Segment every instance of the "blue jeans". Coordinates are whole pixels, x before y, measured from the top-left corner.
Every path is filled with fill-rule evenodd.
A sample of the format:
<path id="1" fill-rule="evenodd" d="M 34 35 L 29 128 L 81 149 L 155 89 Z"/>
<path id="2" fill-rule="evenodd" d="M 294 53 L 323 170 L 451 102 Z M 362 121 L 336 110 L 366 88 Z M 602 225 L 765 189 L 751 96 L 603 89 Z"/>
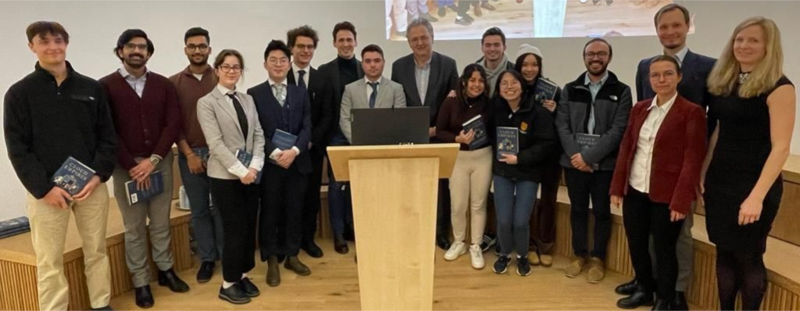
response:
<path id="1" fill-rule="evenodd" d="M 206 173 L 193 174 L 189 171 L 187 158 L 183 154 L 179 154 L 179 166 L 182 182 L 189 200 L 194 238 L 197 242 L 197 254 L 200 260 L 204 262 L 213 262 L 222 258 L 223 240 L 223 236 L 222 219 L 218 209 L 210 206 L 209 196 L 210 192 L 210 180 Z"/>
<path id="2" fill-rule="evenodd" d="M 345 227 L 352 231 L 353 225 L 353 221 L 352 202 L 350 188 L 350 184 L 336 181 L 330 163 L 328 167 L 329 183 L 328 192 L 329 214 L 332 230 L 335 238 L 343 238 L 345 233 Z M 335 146 L 350 145 L 339 129 L 337 132 L 332 139 L 329 146 Z"/>
<path id="3" fill-rule="evenodd" d="M 501 255 L 506 256 L 510 255 L 512 251 L 516 252 L 518 256 L 527 256 L 530 234 L 530 220 L 538 189 L 538 183 L 531 181 L 512 180 L 498 175 L 493 175 L 494 189 L 494 200 L 496 209 L 498 242 L 501 249 Z"/>

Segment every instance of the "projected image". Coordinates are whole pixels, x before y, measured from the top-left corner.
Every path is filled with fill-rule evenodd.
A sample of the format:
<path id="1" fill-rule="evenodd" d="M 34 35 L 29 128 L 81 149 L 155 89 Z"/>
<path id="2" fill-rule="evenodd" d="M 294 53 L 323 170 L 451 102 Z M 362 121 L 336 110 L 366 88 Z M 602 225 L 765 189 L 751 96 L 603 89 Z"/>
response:
<path id="1" fill-rule="evenodd" d="M 640 36 L 655 35 L 653 20 L 655 13 L 662 7 L 674 1 L 670 0 L 385 0 L 386 24 L 387 39 L 405 41 L 408 22 L 416 18 L 428 19 L 435 26 L 435 40 L 480 39 L 484 30 L 496 26 L 502 28 L 508 38 L 548 38 L 571 37 L 628 36 Z"/>

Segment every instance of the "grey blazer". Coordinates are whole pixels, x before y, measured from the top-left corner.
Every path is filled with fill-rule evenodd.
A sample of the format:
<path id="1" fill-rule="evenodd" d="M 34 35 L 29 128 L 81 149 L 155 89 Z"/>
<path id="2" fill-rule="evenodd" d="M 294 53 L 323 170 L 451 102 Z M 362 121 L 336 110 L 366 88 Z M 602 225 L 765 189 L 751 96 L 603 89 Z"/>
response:
<path id="1" fill-rule="evenodd" d="M 369 99 L 367 96 L 367 88 L 366 79 L 362 78 L 352 83 L 346 85 L 341 104 L 340 119 L 340 127 L 347 140 L 352 143 L 352 132 L 351 128 L 352 120 L 351 109 L 369 108 Z M 398 108 L 407 107 L 403 86 L 382 76 L 378 88 L 378 92 L 374 108 L 390 108 L 394 107 Z"/>
<path id="2" fill-rule="evenodd" d="M 264 159 L 264 148 L 265 140 L 253 99 L 250 95 L 236 91 L 236 96 L 240 101 L 247 117 L 248 125 L 247 139 L 244 139 L 235 109 L 216 86 L 212 92 L 199 99 L 197 107 L 197 116 L 208 145 L 210 153 L 207 168 L 207 176 L 214 178 L 232 180 L 239 179 L 239 177 L 229 172 L 228 168 L 233 167 L 239 160 L 235 157 L 237 149 L 244 149 L 256 158 Z"/>

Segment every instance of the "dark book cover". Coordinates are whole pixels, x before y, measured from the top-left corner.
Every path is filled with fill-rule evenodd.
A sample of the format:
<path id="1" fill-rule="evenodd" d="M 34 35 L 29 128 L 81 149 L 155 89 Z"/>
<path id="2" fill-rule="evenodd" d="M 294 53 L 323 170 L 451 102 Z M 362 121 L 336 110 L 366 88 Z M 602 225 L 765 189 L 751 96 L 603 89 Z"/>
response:
<path id="1" fill-rule="evenodd" d="M 28 217 L 22 216 L 17 218 L 1 221 L 0 222 L 0 236 L 4 235 L 8 233 L 27 232 L 30 228 L 30 223 Z"/>
<path id="2" fill-rule="evenodd" d="M 497 127 L 497 158 L 502 159 L 502 154 L 510 154 L 517 155 L 519 152 L 519 130 L 515 127 Z"/>
<path id="3" fill-rule="evenodd" d="M 479 114 L 473 118 L 469 120 L 462 124 L 463 130 L 465 133 L 471 130 L 474 132 L 474 137 L 472 141 L 469 145 L 469 150 L 475 150 L 481 148 L 485 146 L 489 143 L 483 118 Z"/>
<path id="4" fill-rule="evenodd" d="M 537 101 L 548 100 L 554 100 L 558 87 L 555 83 L 545 78 L 539 78 L 534 91 L 534 97 Z"/>
<path id="5" fill-rule="evenodd" d="M 278 148 L 282 150 L 287 150 L 292 148 L 295 144 L 298 138 L 297 136 L 282 130 L 276 129 L 272 139 L 272 143 Z"/>
<path id="6" fill-rule="evenodd" d="M 207 163 L 209 159 L 210 155 L 209 149 L 207 148 L 193 148 L 192 150 L 197 156 L 201 158 L 203 162 Z"/>
<path id="7" fill-rule="evenodd" d="M 88 166 L 75 159 L 72 157 L 68 157 L 59 169 L 55 173 L 52 178 L 53 183 L 58 187 L 63 189 L 73 196 L 77 194 L 85 187 L 96 172 Z"/>
<path id="8" fill-rule="evenodd" d="M 149 175 L 150 187 L 147 189 L 137 189 L 137 183 L 134 179 L 125 183 L 127 199 L 128 198 L 128 205 L 133 205 L 139 202 L 148 200 L 164 191 L 163 174 L 159 171 L 155 171 Z"/>
<path id="9" fill-rule="evenodd" d="M 583 151 L 584 150 L 590 149 L 597 145 L 601 137 L 600 135 L 596 134 L 589 134 L 580 133 L 576 134 L 576 141 Z"/>
<path id="10" fill-rule="evenodd" d="M 26 227 L 24 228 L 15 229 L 13 230 L 0 232 L 0 239 L 6 238 L 9 237 L 20 234 L 25 233 L 30 231 L 30 227 Z"/>
<path id="11" fill-rule="evenodd" d="M 245 167 L 249 168 L 249 166 L 252 160 L 252 154 L 242 149 L 238 149 L 236 153 L 237 158 Z M 263 168 L 262 170 L 258 172 L 256 179 L 255 184 L 260 184 L 262 178 Z"/>

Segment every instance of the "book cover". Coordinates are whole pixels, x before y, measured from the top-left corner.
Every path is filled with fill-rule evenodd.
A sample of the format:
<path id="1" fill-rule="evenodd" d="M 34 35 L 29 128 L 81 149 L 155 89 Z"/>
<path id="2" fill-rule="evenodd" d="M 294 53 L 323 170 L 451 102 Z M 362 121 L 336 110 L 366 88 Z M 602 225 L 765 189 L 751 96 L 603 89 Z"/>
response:
<path id="1" fill-rule="evenodd" d="M 207 148 L 193 148 L 192 151 L 199 157 L 200 157 L 203 162 L 207 163 L 209 159 L 210 155 L 209 149 Z"/>
<path id="2" fill-rule="evenodd" d="M 488 144 L 488 138 L 482 116 L 478 115 L 473 118 L 469 120 L 462 124 L 463 130 L 465 133 L 471 130 L 474 132 L 474 137 L 472 141 L 469 145 L 469 150 L 475 150 L 483 147 Z"/>
<path id="3" fill-rule="evenodd" d="M 30 231 L 30 227 L 23 227 L 25 228 L 21 228 L 13 230 L 0 232 L 0 239 L 1 239 L 28 232 Z"/>
<path id="4" fill-rule="evenodd" d="M 52 178 L 53 183 L 57 186 L 63 189 L 73 196 L 77 194 L 85 187 L 96 172 L 88 166 L 75 159 L 72 157 L 68 157 L 59 169 L 55 173 Z"/>
<path id="5" fill-rule="evenodd" d="M 292 148 L 295 144 L 298 138 L 297 136 L 282 130 L 276 129 L 272 139 L 272 143 L 278 148 L 282 150 L 287 150 Z"/>
<path id="6" fill-rule="evenodd" d="M 137 189 L 137 183 L 134 179 L 125 183 L 127 199 L 129 205 L 133 205 L 141 201 L 145 201 L 163 192 L 164 188 L 163 176 L 160 171 L 155 171 L 149 175 L 150 185 L 149 189 Z"/>
<path id="7" fill-rule="evenodd" d="M 502 154 L 511 154 L 515 155 L 519 153 L 519 132 L 517 128 L 513 127 L 497 127 L 497 158 L 502 159 Z"/>
<path id="8" fill-rule="evenodd" d="M 242 149 L 238 149 L 235 155 L 240 162 L 246 167 L 249 168 L 249 166 L 252 160 L 252 154 Z M 262 178 L 263 168 L 262 170 L 258 172 L 256 179 L 255 184 L 260 184 Z"/>
<path id="9" fill-rule="evenodd" d="M 583 151 L 584 150 L 590 149 L 597 145 L 601 137 L 601 135 L 595 134 L 591 134 L 580 133 L 576 134 L 576 141 Z"/>
<path id="10" fill-rule="evenodd" d="M 534 91 L 534 96 L 535 100 L 539 101 L 546 100 L 554 100 L 558 87 L 555 83 L 545 78 L 539 78 Z"/>
<path id="11" fill-rule="evenodd" d="M 7 233 L 13 233 L 21 231 L 23 232 L 28 231 L 30 227 L 30 223 L 28 217 L 24 216 L 23 216 L 7 220 L 0 221 L 0 235 L 3 235 Z"/>

